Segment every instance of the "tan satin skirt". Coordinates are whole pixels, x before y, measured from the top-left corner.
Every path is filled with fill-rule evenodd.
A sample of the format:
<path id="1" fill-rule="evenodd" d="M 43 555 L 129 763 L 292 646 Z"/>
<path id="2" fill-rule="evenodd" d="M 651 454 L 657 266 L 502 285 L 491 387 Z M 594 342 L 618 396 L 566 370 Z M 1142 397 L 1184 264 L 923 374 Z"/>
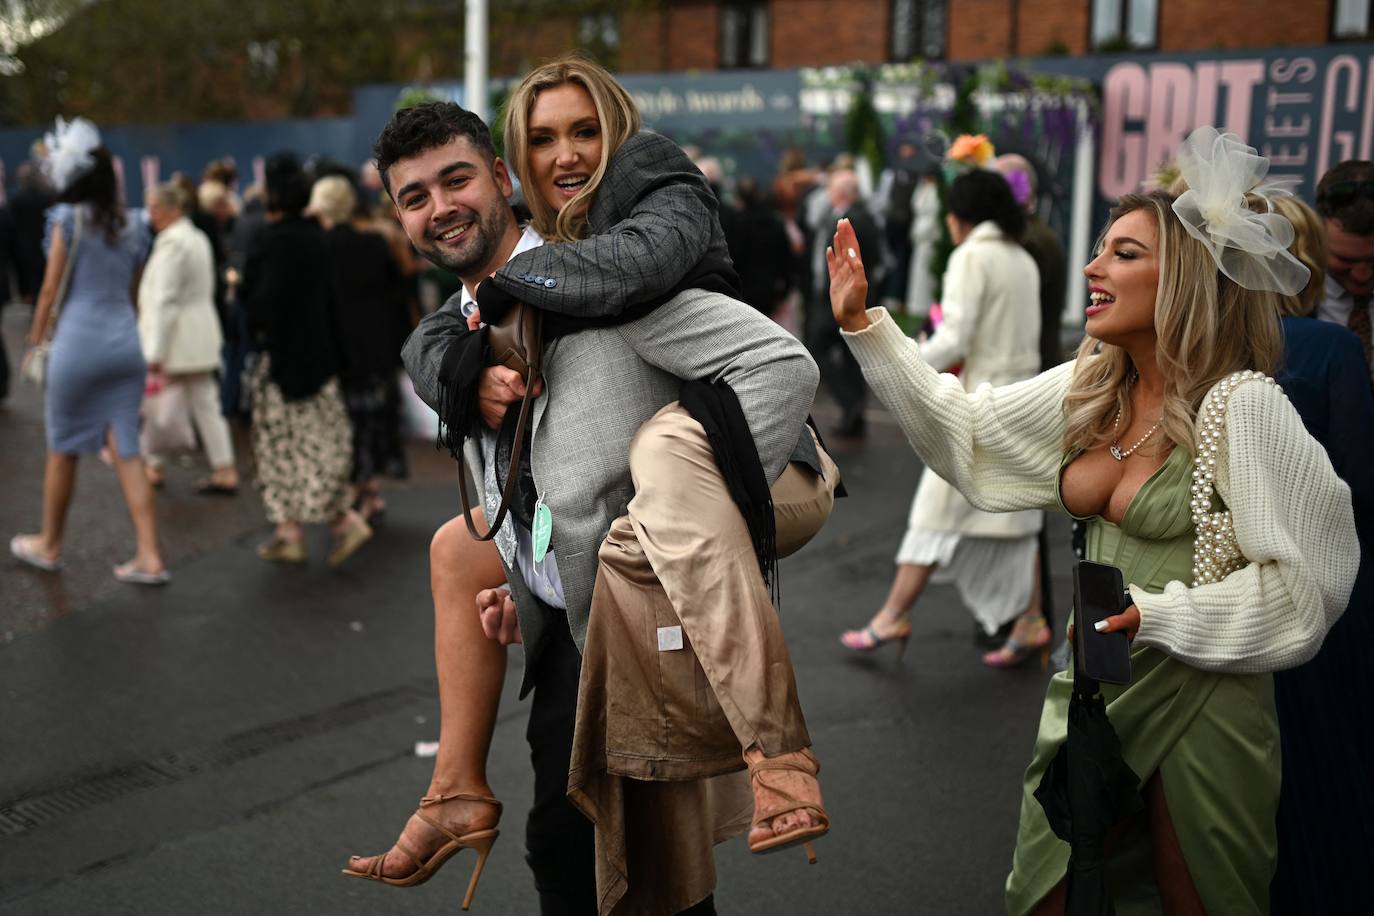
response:
<path id="1" fill-rule="evenodd" d="M 629 460 L 636 494 L 603 542 L 584 652 L 568 796 L 596 824 L 597 878 L 601 914 L 675 914 L 707 897 L 716 885 L 712 846 L 747 830 L 754 809 L 741 751 L 756 744 L 770 757 L 810 746 L 787 647 L 744 520 L 730 496 L 702 427 L 674 402 L 645 423 L 631 444 Z M 807 466 L 791 463 L 772 488 L 780 558 L 805 546 L 829 516 L 840 474 L 830 457 L 818 447 L 825 474 L 820 478 Z"/>

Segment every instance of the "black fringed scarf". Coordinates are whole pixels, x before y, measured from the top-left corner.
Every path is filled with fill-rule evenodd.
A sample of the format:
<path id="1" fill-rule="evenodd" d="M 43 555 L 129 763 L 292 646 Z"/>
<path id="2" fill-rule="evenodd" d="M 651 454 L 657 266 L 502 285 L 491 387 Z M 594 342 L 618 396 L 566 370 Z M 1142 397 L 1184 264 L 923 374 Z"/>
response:
<path id="1" fill-rule="evenodd" d="M 780 604 L 780 584 L 777 569 L 776 523 L 770 489 L 752 434 L 737 397 L 729 385 L 722 381 L 711 383 L 703 380 L 684 382 L 678 402 L 703 426 L 726 485 L 747 524 L 764 580 L 770 591 L 775 607 Z"/>
<path id="2" fill-rule="evenodd" d="M 436 448 L 445 449 L 456 459 L 460 457 L 464 439 L 480 437 L 482 424 L 478 402 L 478 388 L 481 372 L 488 367 L 487 327 L 455 339 L 444 354 L 438 379 L 438 423 Z M 530 527 L 537 498 L 530 468 L 531 437 L 527 435 L 523 445 L 519 479 L 514 500 L 508 507 L 511 514 L 526 527 Z M 520 410 L 506 410 L 505 419 L 497 434 L 496 455 L 497 485 L 503 489 Z"/>
<path id="3" fill-rule="evenodd" d="M 438 378 L 438 423 L 436 448 L 446 449 L 455 459 L 460 457 L 464 439 L 476 436 L 480 433 L 480 416 L 477 396 L 480 373 L 486 366 L 487 329 L 483 328 L 454 339 L 445 351 Z"/>

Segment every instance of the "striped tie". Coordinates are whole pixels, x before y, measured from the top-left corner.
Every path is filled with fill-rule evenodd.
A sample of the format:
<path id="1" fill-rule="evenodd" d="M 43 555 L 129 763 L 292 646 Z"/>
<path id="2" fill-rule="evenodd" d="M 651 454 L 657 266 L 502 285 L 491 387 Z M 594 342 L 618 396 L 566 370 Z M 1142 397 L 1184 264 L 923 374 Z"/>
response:
<path id="1" fill-rule="evenodd" d="M 1360 338 L 1367 364 L 1371 364 L 1371 321 L 1369 305 L 1371 300 L 1371 296 L 1354 296 L 1352 311 L 1348 321 L 1348 328 Z M 1370 376 L 1374 379 L 1374 369 Z"/>

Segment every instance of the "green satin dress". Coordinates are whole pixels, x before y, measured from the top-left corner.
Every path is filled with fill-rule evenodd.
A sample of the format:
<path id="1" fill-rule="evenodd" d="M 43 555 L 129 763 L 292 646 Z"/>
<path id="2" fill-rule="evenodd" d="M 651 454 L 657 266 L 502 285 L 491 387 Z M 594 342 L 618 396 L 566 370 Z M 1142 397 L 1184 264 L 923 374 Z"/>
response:
<path id="1" fill-rule="evenodd" d="M 1135 647 L 1132 652 L 1132 681 L 1127 687 L 1102 685 L 1108 713 L 1122 744 L 1124 758 L 1143 783 L 1158 772 L 1189 872 L 1209 914 L 1267 913 L 1270 881 L 1276 856 L 1275 818 L 1280 788 L 1279 736 L 1271 675 L 1237 675 L 1198 670 L 1154 648 Z M 1192 463 L 1186 451 L 1176 448 L 1157 472 L 1137 492 L 1119 526 L 1098 517 L 1088 519 L 1086 558 L 1120 567 L 1125 582 L 1158 593 L 1171 581 L 1191 582 L 1194 531 L 1189 509 Z M 1025 774 L 1016 849 L 1006 891 L 1008 913 L 1027 913 L 1064 878 L 1070 847 L 1053 834 L 1033 793 L 1066 735 L 1072 673 L 1060 672 L 1050 680 L 1031 764 Z M 1155 884 L 1147 813 L 1140 813 L 1123 826 L 1108 863 L 1108 881 L 1119 916 L 1162 912 Z"/>

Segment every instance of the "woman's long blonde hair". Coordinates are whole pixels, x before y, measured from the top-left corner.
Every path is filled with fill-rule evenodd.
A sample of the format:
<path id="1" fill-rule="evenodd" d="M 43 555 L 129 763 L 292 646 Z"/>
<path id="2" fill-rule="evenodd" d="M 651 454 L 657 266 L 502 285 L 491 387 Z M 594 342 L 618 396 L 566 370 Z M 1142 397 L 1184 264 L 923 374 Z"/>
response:
<path id="1" fill-rule="evenodd" d="M 1292 296 L 1280 296 L 1279 311 L 1285 316 L 1308 317 L 1314 315 L 1325 294 L 1324 289 L 1328 256 L 1328 246 L 1324 221 L 1311 207 L 1297 197 L 1280 197 L 1273 201 L 1275 211 L 1287 218 L 1293 226 L 1295 234 L 1294 242 L 1288 249 L 1310 272 L 1310 278 L 1304 289 Z"/>
<path id="2" fill-rule="evenodd" d="M 641 126 L 640 115 L 630 94 L 604 68 L 580 54 L 574 53 L 548 62 L 532 70 L 508 99 L 504 128 L 504 142 L 507 161 L 512 164 L 525 191 L 525 198 L 533 217 L 533 227 L 549 242 L 578 240 L 585 234 L 587 210 L 604 174 L 610 158 Z M 575 197 L 560 210 L 555 210 L 534 190 L 529 161 L 529 118 L 539 92 L 570 83 L 581 86 L 591 97 L 600 122 L 603 142 L 601 160 L 588 182 Z"/>
<path id="3" fill-rule="evenodd" d="M 1158 228 L 1157 256 L 1159 277 L 1154 313 L 1157 364 L 1164 381 L 1162 436 L 1194 455 L 1194 424 L 1202 400 L 1211 387 L 1232 372 L 1249 369 L 1272 374 L 1279 361 L 1282 343 L 1276 294 L 1244 289 L 1222 274 L 1207 249 L 1190 235 L 1172 209 L 1173 196 L 1164 191 L 1125 195 L 1111 212 L 1108 226 L 1126 214 L 1139 210 L 1151 213 Z M 1069 451 L 1087 450 L 1111 442 L 1115 417 L 1120 410 L 1122 429 L 1131 423 L 1130 385 L 1136 371 L 1125 349 L 1089 337 L 1079 346 L 1073 378 L 1065 402 L 1066 419 L 1065 448 Z"/>

